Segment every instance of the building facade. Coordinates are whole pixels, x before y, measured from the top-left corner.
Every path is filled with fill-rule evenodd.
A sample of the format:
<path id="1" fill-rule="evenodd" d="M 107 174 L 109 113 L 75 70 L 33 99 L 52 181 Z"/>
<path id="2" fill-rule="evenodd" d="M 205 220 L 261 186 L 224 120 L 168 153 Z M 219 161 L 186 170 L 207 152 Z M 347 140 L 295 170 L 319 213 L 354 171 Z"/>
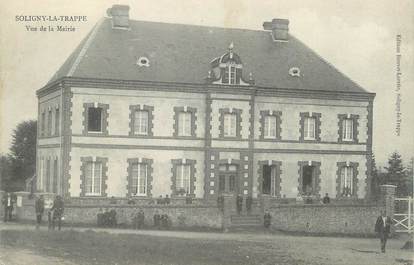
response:
<path id="1" fill-rule="evenodd" d="M 373 101 L 375 95 L 364 90 L 288 33 L 288 20 L 274 19 L 263 24 L 263 30 L 228 29 L 130 20 L 127 6 L 114 5 L 108 12 L 109 17 L 101 20 L 76 49 L 46 86 L 38 90 L 37 191 L 57 193 L 69 197 L 109 197 L 148 198 L 168 195 L 173 197 L 188 196 L 207 199 L 216 199 L 218 195 L 226 193 L 257 197 L 263 193 L 276 198 L 319 197 L 327 193 L 333 198 L 342 199 L 367 198 L 369 194 L 372 143 Z"/>

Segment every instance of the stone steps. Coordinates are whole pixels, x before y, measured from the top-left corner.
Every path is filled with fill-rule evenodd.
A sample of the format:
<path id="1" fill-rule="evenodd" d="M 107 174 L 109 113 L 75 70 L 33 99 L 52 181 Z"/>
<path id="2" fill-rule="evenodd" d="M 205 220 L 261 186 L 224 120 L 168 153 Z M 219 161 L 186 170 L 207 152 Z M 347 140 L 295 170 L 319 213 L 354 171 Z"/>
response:
<path id="1" fill-rule="evenodd" d="M 262 224 L 262 220 L 260 216 L 261 215 L 232 215 L 231 218 L 231 226 L 233 227 L 237 226 L 238 227 L 252 227 L 261 226 Z"/>

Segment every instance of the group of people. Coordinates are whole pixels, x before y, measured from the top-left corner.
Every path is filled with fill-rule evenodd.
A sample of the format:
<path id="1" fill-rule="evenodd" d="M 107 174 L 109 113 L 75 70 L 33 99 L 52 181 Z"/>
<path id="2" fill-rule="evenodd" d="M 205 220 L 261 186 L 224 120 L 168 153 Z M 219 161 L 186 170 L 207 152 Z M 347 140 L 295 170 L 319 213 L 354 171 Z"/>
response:
<path id="1" fill-rule="evenodd" d="M 163 214 L 155 213 L 153 217 L 153 219 L 154 227 L 158 229 L 167 229 L 171 226 L 171 222 L 170 218 L 167 214 Z"/>
<path id="2" fill-rule="evenodd" d="M 48 226 L 49 230 L 54 230 L 57 222 L 58 230 L 61 230 L 62 221 L 63 217 L 64 209 L 64 203 L 62 198 L 59 194 L 54 199 L 52 207 L 48 210 Z M 45 196 L 41 195 L 36 199 L 35 203 L 36 223 L 36 227 L 38 230 L 42 222 L 43 216 L 45 209 L 45 202 L 44 197 Z"/>
<path id="3" fill-rule="evenodd" d="M 238 194 L 236 200 L 236 205 L 237 213 L 240 215 L 243 209 L 243 205 L 244 197 L 240 194 Z M 245 201 L 245 205 L 247 213 L 250 214 L 251 212 L 252 207 L 253 199 L 251 196 L 247 196 Z"/>

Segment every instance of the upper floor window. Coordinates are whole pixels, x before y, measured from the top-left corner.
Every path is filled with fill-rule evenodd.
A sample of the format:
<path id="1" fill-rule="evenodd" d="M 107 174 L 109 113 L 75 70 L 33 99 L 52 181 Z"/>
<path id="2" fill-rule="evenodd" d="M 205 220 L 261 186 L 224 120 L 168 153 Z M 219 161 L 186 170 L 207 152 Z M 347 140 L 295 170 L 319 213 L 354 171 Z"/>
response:
<path id="1" fill-rule="evenodd" d="M 345 141 L 352 141 L 353 139 L 353 120 L 351 119 L 344 119 L 343 123 L 342 134 L 343 138 L 341 138 Z"/>
<path id="2" fill-rule="evenodd" d="M 277 118 L 276 116 L 266 115 L 264 119 L 264 137 L 267 138 L 276 138 L 277 134 Z"/>
<path id="3" fill-rule="evenodd" d="M 224 137 L 234 137 L 236 136 L 237 124 L 237 115 L 234 113 L 226 113 L 228 114 L 224 114 Z"/>
<path id="4" fill-rule="evenodd" d="M 47 129 L 47 135 L 50 136 L 52 135 L 52 111 L 53 110 L 49 109 L 48 114 Z"/>
<path id="5" fill-rule="evenodd" d="M 60 112 L 59 108 L 56 108 L 55 111 L 55 129 L 54 127 L 55 131 L 54 134 L 57 135 L 59 135 L 60 125 Z"/>
<path id="6" fill-rule="evenodd" d="M 315 131 L 316 119 L 312 117 L 306 117 L 304 121 L 304 139 L 307 140 L 315 140 Z"/>
<path id="7" fill-rule="evenodd" d="M 97 133 L 106 134 L 108 133 L 107 128 L 108 121 L 107 123 L 109 104 L 93 103 L 84 103 L 84 110 L 83 114 L 84 118 L 84 130 L 83 132 L 86 136 L 89 132 L 89 134 L 93 134 Z"/>
<path id="8" fill-rule="evenodd" d="M 88 196 L 93 195 L 91 196 L 101 195 L 102 169 L 102 163 L 97 161 L 93 162 L 94 161 L 90 161 L 85 163 L 84 168 L 84 194 Z"/>
<path id="9" fill-rule="evenodd" d="M 178 135 L 181 136 L 191 136 L 191 113 L 187 112 L 180 112 L 178 115 Z"/>
<path id="10" fill-rule="evenodd" d="M 300 140 L 303 141 L 320 141 L 320 135 L 321 117 L 321 113 L 303 112 L 299 114 L 301 118 L 300 120 L 301 130 Z"/>
<path id="11" fill-rule="evenodd" d="M 91 108 L 88 108 L 88 131 L 91 132 L 101 132 L 102 130 L 102 108 L 98 107 L 97 108 L 93 107 L 89 107 Z"/>
<path id="12" fill-rule="evenodd" d="M 358 121 L 359 115 L 351 114 L 338 114 L 338 121 L 339 119 L 338 128 L 338 142 L 357 142 L 358 140 Z"/>
<path id="13" fill-rule="evenodd" d="M 45 136 L 45 130 L 46 116 L 45 112 L 42 112 L 41 117 L 41 136 Z"/>
<path id="14" fill-rule="evenodd" d="M 131 191 L 130 191 L 132 196 L 146 196 L 147 194 L 147 183 L 148 165 L 145 163 L 133 163 L 131 166 L 131 185 L 130 187 Z"/>
<path id="15" fill-rule="evenodd" d="M 183 107 L 174 107 L 174 136 L 193 137 L 197 136 L 196 135 L 196 113 L 197 109 L 195 108 L 185 106 Z"/>
<path id="16" fill-rule="evenodd" d="M 220 137 L 241 137 L 241 114 L 242 110 L 240 109 L 233 109 L 225 108 L 219 110 L 220 114 Z"/>
<path id="17" fill-rule="evenodd" d="M 136 110 L 134 114 L 134 130 L 135 134 L 142 135 L 147 135 L 148 133 L 148 111 L 138 110 Z"/>

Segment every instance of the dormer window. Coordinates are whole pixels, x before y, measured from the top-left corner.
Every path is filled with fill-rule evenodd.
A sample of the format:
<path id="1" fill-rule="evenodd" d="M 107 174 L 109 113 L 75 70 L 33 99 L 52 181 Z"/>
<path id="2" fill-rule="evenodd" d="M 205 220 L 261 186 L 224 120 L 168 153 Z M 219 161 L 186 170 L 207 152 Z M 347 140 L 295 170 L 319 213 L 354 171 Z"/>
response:
<path id="1" fill-rule="evenodd" d="M 221 56 L 212 60 L 211 63 L 212 71 L 209 71 L 207 79 L 210 82 L 214 84 L 239 85 L 248 85 L 255 84 L 251 73 L 249 76 L 249 80 L 245 81 L 242 76 L 243 65 L 240 58 L 237 54 L 233 52 L 234 46 L 232 42 L 229 47 L 229 51 Z"/>
<path id="2" fill-rule="evenodd" d="M 223 78 L 222 80 L 224 84 L 236 84 L 237 79 L 236 77 L 237 73 L 235 64 L 234 63 L 230 63 L 229 65 L 225 67 Z"/>

